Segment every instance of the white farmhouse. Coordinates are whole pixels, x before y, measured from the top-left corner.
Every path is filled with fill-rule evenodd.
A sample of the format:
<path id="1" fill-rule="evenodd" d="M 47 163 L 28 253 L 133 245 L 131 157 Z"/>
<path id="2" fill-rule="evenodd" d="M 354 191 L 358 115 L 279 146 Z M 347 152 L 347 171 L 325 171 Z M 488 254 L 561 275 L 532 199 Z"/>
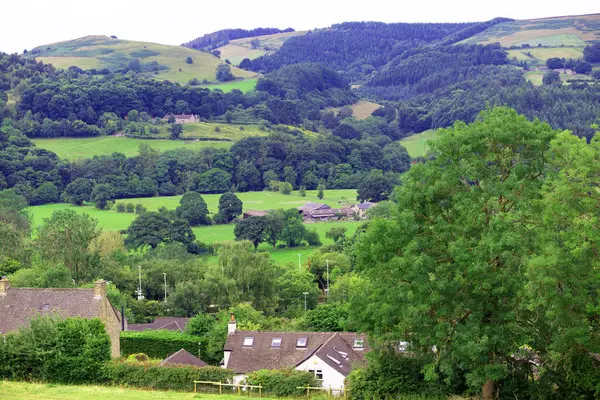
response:
<path id="1" fill-rule="evenodd" d="M 263 369 L 273 369 L 292 368 L 313 373 L 317 379 L 321 381 L 323 387 L 332 389 L 339 394 L 344 388 L 344 382 L 354 365 L 364 363 L 364 354 L 368 350 L 366 341 L 364 336 L 349 332 L 274 332 L 252 331 L 238 331 L 236 322 L 233 316 L 229 324 L 228 335 L 224 348 L 224 359 L 221 366 L 235 371 L 235 384 L 243 381 L 248 373 Z"/>

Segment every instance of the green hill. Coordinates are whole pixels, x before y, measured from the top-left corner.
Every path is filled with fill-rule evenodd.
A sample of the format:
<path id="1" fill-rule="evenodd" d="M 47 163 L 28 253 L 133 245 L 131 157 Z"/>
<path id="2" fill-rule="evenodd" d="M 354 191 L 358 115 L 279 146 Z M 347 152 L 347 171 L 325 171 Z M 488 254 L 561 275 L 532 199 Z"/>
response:
<path id="1" fill-rule="evenodd" d="M 592 14 L 588 15 L 554 17 L 548 18 L 512 21 L 498 24 L 466 40 L 461 43 L 486 44 L 498 42 L 504 47 L 529 45 L 534 46 L 562 47 L 560 46 L 582 47 L 591 42 L 600 40 L 600 14 Z"/>
<path id="2" fill-rule="evenodd" d="M 137 59 L 140 64 L 140 70 L 155 78 L 182 83 L 188 83 L 193 77 L 201 81 L 216 82 L 216 67 L 223 62 L 212 54 L 184 47 L 116 39 L 106 36 L 87 36 L 85 37 L 36 47 L 24 56 L 34 57 L 39 61 L 52 64 L 58 68 L 67 68 L 71 66 L 76 66 L 83 69 L 100 69 L 119 70 L 127 67 L 131 61 Z M 232 67 L 232 73 L 238 78 L 253 78 L 257 74 Z M 185 62 L 188 57 L 192 58 L 193 64 Z"/>
<path id="3" fill-rule="evenodd" d="M 238 39 L 230 41 L 228 44 L 217 49 L 221 52 L 221 60 L 228 60 L 234 65 L 239 65 L 244 58 L 254 59 L 278 50 L 289 37 L 304 35 L 308 31 L 295 31 L 261 36 Z M 253 46 L 254 40 L 258 40 L 258 47 Z"/>

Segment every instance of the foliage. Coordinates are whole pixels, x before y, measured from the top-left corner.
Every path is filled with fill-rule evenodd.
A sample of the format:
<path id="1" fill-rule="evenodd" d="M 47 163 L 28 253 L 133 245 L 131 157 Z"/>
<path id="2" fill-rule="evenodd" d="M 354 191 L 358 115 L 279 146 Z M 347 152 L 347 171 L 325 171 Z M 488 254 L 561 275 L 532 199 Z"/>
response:
<path id="1" fill-rule="evenodd" d="M 596 62 L 600 62 L 600 44 L 598 43 L 594 43 L 585 47 L 583 52 L 585 61 L 591 62 L 592 63 Z"/>
<path id="2" fill-rule="evenodd" d="M 186 220 L 191 226 L 202 225 L 210 225 L 210 219 L 208 215 L 209 212 L 206 203 L 200 194 L 192 191 L 193 192 L 188 192 L 183 195 L 180 200 L 180 205 L 176 210 L 177 217 Z"/>
<path id="3" fill-rule="evenodd" d="M 288 182 L 280 182 L 278 190 L 279 190 L 279 192 L 285 195 L 290 195 L 293 189 L 292 184 L 291 184 Z"/>
<path id="4" fill-rule="evenodd" d="M 184 46 L 205 51 L 209 51 L 228 44 L 231 40 L 261 36 L 294 31 L 291 27 L 284 30 L 282 30 L 275 28 L 257 28 L 250 30 L 241 29 L 226 29 L 203 35 L 184 44 Z"/>
<path id="5" fill-rule="evenodd" d="M 335 302 L 318 304 L 317 307 L 307 312 L 304 317 L 302 324 L 306 330 L 319 332 L 333 332 L 344 331 L 347 323 L 348 315 L 348 310 L 346 304 Z"/>
<path id="6" fill-rule="evenodd" d="M 221 64 L 217 66 L 216 75 L 217 80 L 223 82 L 230 81 L 235 79 L 235 77 L 231 72 L 231 67 L 227 64 Z"/>
<path id="7" fill-rule="evenodd" d="M 139 248 L 147 245 L 155 249 L 161 243 L 179 242 L 187 246 L 191 245 L 195 239 L 195 236 L 191 229 L 187 220 L 176 218 L 171 218 L 168 213 L 154 212 L 149 212 L 138 215 L 127 229 L 127 237 L 125 240 L 125 245 L 130 248 Z"/>
<path id="8" fill-rule="evenodd" d="M 90 180 L 83 178 L 78 178 L 72 182 L 65 188 L 65 192 L 68 200 L 72 203 L 78 205 L 82 205 L 84 201 L 89 201 L 92 193 L 93 184 Z"/>
<path id="9" fill-rule="evenodd" d="M 102 371 L 106 383 L 117 386 L 136 387 L 154 390 L 168 390 L 189 391 L 193 390 L 195 380 L 212 381 L 227 381 L 233 377 L 233 372 L 219 367 L 206 367 L 200 368 L 189 366 L 161 366 L 149 364 L 118 361 L 112 361 L 103 367 Z"/>
<path id="10" fill-rule="evenodd" d="M 372 170 L 367 177 L 363 179 L 358 188 L 357 199 L 362 202 L 366 201 L 377 202 L 383 201 L 388 199 L 397 181 L 393 175 L 384 174 L 382 170 Z"/>
<path id="11" fill-rule="evenodd" d="M 333 242 L 338 242 L 338 240 L 345 238 L 345 233 L 346 235 L 347 228 L 343 227 L 332 227 L 331 229 L 327 231 L 326 236 L 326 237 L 331 239 L 335 241 Z"/>
<path id="12" fill-rule="evenodd" d="M 237 222 L 234 231 L 234 233 L 236 240 L 240 241 L 244 240 L 252 242 L 255 248 L 256 249 L 261 242 L 263 242 L 268 221 L 266 217 L 260 216 L 251 216 Z"/>
<path id="13" fill-rule="evenodd" d="M 280 370 L 260 370 L 249 373 L 245 379 L 245 383 L 251 385 L 261 385 L 263 393 L 272 394 L 278 396 L 300 396 L 304 393 L 304 389 L 297 389 L 300 387 L 320 387 L 320 381 L 316 380 L 314 374 L 309 372 L 290 369 L 284 369 Z"/>
<path id="14" fill-rule="evenodd" d="M 201 358 L 202 344 L 206 340 L 199 336 L 188 335 L 177 331 L 161 330 L 147 330 L 145 331 L 123 331 L 120 338 L 121 350 L 122 355 L 126 356 L 139 353 L 145 353 L 149 357 L 163 359 L 183 348 L 192 354 Z"/>
<path id="15" fill-rule="evenodd" d="M 47 317 L 32 318 L 29 326 L 6 335 L 4 345 L 0 347 L 0 375 L 3 379 L 22 380 L 40 380 L 44 381 L 69 384 L 96 383 L 101 380 L 102 365 L 110 359 L 110 339 L 105 330 L 103 323 L 98 319 L 70 318 L 63 320 Z"/>
<path id="16" fill-rule="evenodd" d="M 547 71 L 544 75 L 542 81 L 544 85 L 558 85 L 562 84 L 561 82 L 560 75 L 558 72 L 554 71 Z"/>
<path id="17" fill-rule="evenodd" d="M 219 199 L 219 203 L 218 214 L 220 215 L 224 222 L 229 222 L 236 218 L 242 214 L 243 204 L 241 200 L 232 192 L 227 192 L 222 195 Z"/>

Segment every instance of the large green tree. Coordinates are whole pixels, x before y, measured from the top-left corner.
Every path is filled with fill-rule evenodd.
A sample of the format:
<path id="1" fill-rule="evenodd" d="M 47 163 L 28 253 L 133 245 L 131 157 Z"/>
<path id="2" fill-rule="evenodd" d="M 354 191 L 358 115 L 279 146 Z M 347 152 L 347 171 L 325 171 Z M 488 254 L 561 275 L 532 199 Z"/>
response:
<path id="1" fill-rule="evenodd" d="M 220 196 L 219 200 L 218 211 L 220 218 L 225 222 L 229 222 L 242 214 L 243 204 L 241 200 L 232 192 L 227 192 Z"/>
<path id="2" fill-rule="evenodd" d="M 263 216 L 251 216 L 237 222 L 234 231 L 235 238 L 239 241 L 244 240 L 251 241 L 256 249 L 260 243 L 264 241 L 266 228 L 267 228 L 267 218 Z"/>
<path id="3" fill-rule="evenodd" d="M 176 212 L 177 216 L 189 222 L 189 224 L 193 226 L 198 225 L 209 225 L 211 222 L 208 215 L 209 213 L 206 203 L 200 194 L 196 192 L 186 192 L 180 200 L 180 206 L 177 207 Z"/>
<path id="4" fill-rule="evenodd" d="M 195 236 L 188 222 L 180 218 L 171 218 L 170 213 L 160 212 L 147 212 L 137 216 L 137 217 L 130 225 L 127 230 L 127 237 L 125 240 L 125 246 L 132 248 L 138 248 L 147 245 L 155 249 L 161 243 L 179 242 L 187 246 L 191 245 L 195 240 Z"/>
<path id="5" fill-rule="evenodd" d="M 525 302 L 530 297 L 526 290 L 525 266 L 536 243 L 532 203 L 539 200 L 550 141 L 556 134 L 549 125 L 537 121 L 531 122 L 511 109 L 496 108 L 483 112 L 473 124 L 456 123 L 453 129 L 445 129 L 437 140 L 431 144 L 430 158 L 426 163 L 414 166 L 403 178 L 403 184 L 398 190 L 398 215 L 392 220 L 375 220 L 355 247 L 358 267 L 377 287 L 366 298 L 360 293 L 356 299 L 360 306 L 352 307 L 353 315 L 363 329 L 387 341 L 409 341 L 412 351 L 429 353 L 434 349 L 437 358 L 425 368 L 426 377 L 432 379 L 451 376 L 457 371 L 465 371 L 468 386 L 482 389 L 483 397 L 492 398 L 495 392 L 495 383 L 509 374 L 515 352 L 530 340 L 531 321 Z"/>
<path id="6" fill-rule="evenodd" d="M 88 179 L 82 178 L 78 178 L 72 182 L 65 188 L 66 196 L 69 202 L 78 205 L 82 205 L 84 201 L 90 200 L 93 188 L 93 183 Z"/>

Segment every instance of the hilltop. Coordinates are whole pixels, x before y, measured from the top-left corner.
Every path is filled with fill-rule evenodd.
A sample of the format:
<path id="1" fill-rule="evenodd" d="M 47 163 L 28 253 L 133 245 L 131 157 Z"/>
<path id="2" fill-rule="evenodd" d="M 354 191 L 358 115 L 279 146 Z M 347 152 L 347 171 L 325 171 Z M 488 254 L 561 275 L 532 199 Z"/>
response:
<path id="1" fill-rule="evenodd" d="M 53 65 L 58 68 L 66 68 L 74 66 L 84 69 L 107 69 L 111 71 L 120 70 L 129 66 L 139 64 L 138 68 L 149 75 L 157 78 L 180 83 L 187 83 L 194 78 L 201 82 L 205 80 L 209 82 L 216 82 L 216 67 L 223 62 L 212 54 L 184 47 L 117 39 L 112 37 L 104 36 L 88 36 L 80 38 L 36 47 L 24 55 Z M 232 72 L 236 78 L 247 78 L 254 77 L 256 73 L 248 72 L 232 66 Z M 187 62 L 187 57 L 191 57 L 192 63 Z"/>

